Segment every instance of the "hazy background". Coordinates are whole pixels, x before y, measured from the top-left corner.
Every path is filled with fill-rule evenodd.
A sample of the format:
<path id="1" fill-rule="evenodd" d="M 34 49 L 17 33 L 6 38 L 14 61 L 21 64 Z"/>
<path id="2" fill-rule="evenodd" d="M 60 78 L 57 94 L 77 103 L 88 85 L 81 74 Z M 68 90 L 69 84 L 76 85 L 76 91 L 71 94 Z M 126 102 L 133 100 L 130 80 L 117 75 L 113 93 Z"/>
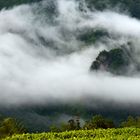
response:
<path id="1" fill-rule="evenodd" d="M 110 6 L 103 10 L 89 9 L 86 2 L 82 1 L 66 0 L 45 0 L 37 3 L 25 4 L 6 9 L 4 7 L 0 12 L 0 95 L 1 113 L 7 115 L 14 115 L 27 121 L 28 125 L 37 119 L 36 126 L 43 124 L 43 120 L 47 120 L 45 125 L 37 129 L 44 129 L 48 124 L 52 122 L 51 118 L 52 112 L 60 115 L 60 121 L 63 114 L 66 118 L 66 119 L 74 115 L 70 112 L 86 112 L 84 113 L 92 112 L 89 116 L 95 113 L 102 113 L 111 116 L 111 113 L 116 115 L 119 111 L 124 116 L 127 114 L 139 114 L 140 88 L 140 77 L 139 72 L 132 68 L 128 69 L 128 76 L 116 76 L 106 72 L 90 72 L 89 69 L 93 61 L 98 56 L 99 52 L 105 49 L 108 50 L 124 45 L 129 48 L 128 42 L 131 42 L 132 52 L 136 62 L 140 62 L 140 42 L 139 38 L 140 34 L 140 20 L 131 16 L 130 12 L 118 5 L 113 10 Z M 88 43 L 80 38 L 83 35 L 90 31 L 97 31 L 102 30 L 108 35 L 104 35 L 93 43 Z M 74 111 L 71 110 L 72 106 L 76 106 Z M 51 116 L 47 117 L 49 111 L 50 115 Z M 64 107 L 66 103 L 68 106 Z"/>

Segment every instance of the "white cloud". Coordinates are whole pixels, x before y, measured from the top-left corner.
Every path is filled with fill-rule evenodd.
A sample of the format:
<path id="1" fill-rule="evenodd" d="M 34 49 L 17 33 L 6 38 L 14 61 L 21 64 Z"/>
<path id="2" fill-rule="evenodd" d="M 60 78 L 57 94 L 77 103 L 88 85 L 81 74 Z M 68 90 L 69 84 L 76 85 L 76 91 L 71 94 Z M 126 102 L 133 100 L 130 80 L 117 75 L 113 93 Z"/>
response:
<path id="1" fill-rule="evenodd" d="M 46 17 L 44 13 L 38 14 L 42 7 L 35 5 L 24 5 L 8 10 L 4 10 L 0 12 L 0 86 L 0 104 L 11 104 L 34 103 L 50 102 L 51 100 L 70 101 L 90 96 L 94 98 L 98 97 L 104 100 L 114 100 L 117 102 L 139 102 L 140 98 L 140 89 L 139 84 L 140 80 L 139 76 L 135 77 L 115 77 L 108 73 L 89 73 L 89 67 L 100 51 L 104 49 L 108 49 L 108 46 L 114 47 L 114 46 L 131 40 L 136 48 L 137 51 L 136 56 L 139 60 L 139 47 L 140 43 L 137 39 L 140 33 L 140 21 L 123 14 L 117 13 L 111 11 L 95 12 L 91 12 L 83 13 L 78 10 L 78 3 L 76 3 L 72 0 L 60 0 L 56 1 L 57 5 L 58 15 L 54 17 L 55 23 L 53 24 L 48 21 L 50 17 Z M 97 46 L 90 46 L 84 47 L 84 44 L 77 39 L 77 34 L 79 30 L 84 30 L 86 27 L 95 29 L 99 28 L 104 29 L 117 37 L 116 40 L 108 39 L 106 45 L 101 42 Z"/>

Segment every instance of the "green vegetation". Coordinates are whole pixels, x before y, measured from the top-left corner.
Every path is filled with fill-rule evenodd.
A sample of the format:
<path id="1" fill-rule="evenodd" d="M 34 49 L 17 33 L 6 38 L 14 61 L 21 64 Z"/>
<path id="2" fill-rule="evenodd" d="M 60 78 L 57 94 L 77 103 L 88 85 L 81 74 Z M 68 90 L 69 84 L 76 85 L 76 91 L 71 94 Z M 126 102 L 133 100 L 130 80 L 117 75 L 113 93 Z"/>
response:
<path id="1" fill-rule="evenodd" d="M 132 128 L 120 128 L 116 129 L 112 128 L 114 129 L 103 129 L 85 130 L 81 130 L 65 132 L 57 133 L 52 133 L 54 132 L 49 133 L 33 134 L 28 134 L 16 135 L 12 137 L 7 138 L 4 140 L 139 140 L 140 138 L 140 129 Z"/>
<path id="2" fill-rule="evenodd" d="M 121 123 L 121 127 L 135 127 L 140 128 L 140 117 L 139 117 L 134 118 L 133 116 L 128 116 L 127 120 Z"/>
<path id="3" fill-rule="evenodd" d="M 90 29 L 88 30 L 85 31 L 87 32 L 81 32 L 79 36 L 78 37 L 79 40 L 85 42 L 87 46 L 88 45 L 95 43 L 95 42 L 100 40 L 101 38 L 109 36 L 108 35 L 108 33 L 102 30 L 95 30 L 95 31 Z"/>
<path id="4" fill-rule="evenodd" d="M 91 130 L 98 129 L 102 128 L 100 129 L 118 128 L 132 127 L 136 128 L 140 128 L 140 117 L 133 118 L 135 117 L 131 116 L 127 116 L 129 117 L 124 121 L 120 123 L 120 124 L 116 126 L 113 120 L 111 119 L 106 118 L 100 115 L 96 115 L 94 116 L 89 120 L 85 122 L 83 126 L 82 127 L 80 121 L 79 117 L 76 117 L 76 119 L 70 119 L 67 123 L 63 123 L 63 124 L 57 127 L 58 126 L 53 125 L 50 127 L 50 131 L 53 132 L 61 132 L 75 130 Z"/>
<path id="5" fill-rule="evenodd" d="M 87 4 L 90 9 L 93 9 L 94 6 L 96 9 L 102 10 L 108 8 L 112 8 L 114 7 L 119 6 L 122 8 L 120 9 L 127 10 L 131 13 L 131 15 L 137 18 L 140 18 L 140 1 L 138 0 L 86 0 Z M 22 4 L 35 2 L 42 1 L 40 0 L 0 0 L 0 9 L 4 8 L 13 7 L 13 6 Z"/>
<path id="6" fill-rule="evenodd" d="M 39 140 L 44 139 L 53 140 L 68 139 L 70 140 L 75 139 L 79 140 L 94 139 L 106 140 L 113 139 L 139 139 L 140 137 L 140 117 L 135 118 L 131 116 L 128 117 L 125 121 L 120 124 L 120 127 L 116 128 L 114 123 L 112 120 L 102 117 L 104 116 L 99 115 L 95 115 L 88 121 L 82 126 L 81 126 L 79 117 L 78 117 L 74 120 L 75 119 L 71 119 L 67 122 L 69 123 L 64 124 L 59 127 L 53 126 L 51 126 L 51 132 L 30 134 L 29 133 L 25 134 L 25 130 L 22 124 L 20 123 L 16 120 L 12 118 L 5 118 L 1 121 L 0 132 L 0 139 L 11 140 L 34 140 L 38 139 Z"/>
<path id="7" fill-rule="evenodd" d="M 90 69 L 93 70 L 103 70 L 108 71 L 114 74 L 124 74 L 124 71 L 125 73 L 130 63 L 130 59 L 128 55 L 123 49 L 119 48 L 115 49 L 113 49 L 109 51 L 103 50 L 105 51 L 100 52 L 98 56 L 94 62 L 93 60 L 93 62 Z"/>
<path id="8" fill-rule="evenodd" d="M 11 117 L 7 118 L 1 118 L 0 123 L 0 139 L 8 136 L 12 136 L 14 134 L 21 134 L 25 132 L 25 129 L 22 123 L 17 120 L 13 118 L 9 118 Z"/>
<path id="9" fill-rule="evenodd" d="M 17 5 L 29 3 L 41 1 L 42 0 L 0 0 L 0 9 L 5 8 L 7 8 L 12 7 Z"/>
<path id="10" fill-rule="evenodd" d="M 132 16 L 138 18 L 140 18 L 140 1 L 138 0 L 86 0 L 88 4 L 88 7 L 91 9 L 93 9 L 94 6 L 96 9 L 103 10 L 108 8 L 113 9 L 111 8 L 115 7 L 119 6 L 121 9 L 121 10 L 125 10 L 129 11 Z"/>
<path id="11" fill-rule="evenodd" d="M 47 133 L 37 134 L 22 134 L 26 132 L 23 125 L 15 119 L 11 118 L 0 118 L 0 139 L 7 137 L 6 140 L 16 140 L 21 139 L 19 140 L 42 139 L 58 140 L 67 139 L 76 139 L 80 140 L 97 139 L 103 140 L 108 139 L 106 140 L 113 139 L 140 139 L 140 117 L 135 118 L 131 116 L 128 117 L 126 121 L 122 122 L 118 127 L 123 127 L 115 129 L 115 123 L 111 120 L 99 115 L 97 115 L 85 122 L 86 123 L 82 126 L 79 119 L 73 120 L 75 119 L 70 119 L 67 124 L 66 122 L 60 126 L 56 126 L 54 125 L 50 127 L 51 132 Z M 126 53 L 121 49 L 120 48 L 107 51 L 105 50 L 101 52 L 93 63 L 91 67 L 92 70 L 99 70 L 103 66 L 105 70 L 109 71 L 116 74 L 120 74 L 127 69 L 128 65 L 129 65 L 130 61 Z M 140 18 L 140 0 L 117 0 L 119 1 L 113 0 L 86 0 L 89 8 L 93 9 L 93 7 L 98 8 L 96 9 L 102 10 L 106 8 L 115 7 L 121 3 L 122 9 L 127 9 L 130 11 L 131 15 L 135 17 Z M 89 45 L 108 35 L 107 33 L 101 30 L 95 31 L 87 30 L 89 31 L 84 32 L 78 36 L 79 41 L 84 41 L 88 45 Z M 60 109 L 65 114 L 76 114 L 75 111 L 78 114 L 92 114 L 86 111 L 86 107 L 81 107 L 77 105 L 76 107 L 68 107 L 64 106 L 64 108 L 60 107 L 54 108 L 54 111 L 51 107 L 49 111 L 52 116 L 57 118 L 57 113 Z M 41 0 L 0 0 L 0 9 L 5 8 L 10 8 L 16 5 L 21 5 L 19 4 L 37 2 Z M 55 6 L 45 8 L 47 14 L 52 13 L 49 16 L 51 19 L 53 10 L 55 14 Z M 38 113 L 42 115 L 42 114 L 49 115 L 43 109 L 39 109 Z M 55 116 L 53 113 L 56 111 Z"/>
<path id="12" fill-rule="evenodd" d="M 100 115 L 95 115 L 97 116 L 94 116 L 91 120 L 86 122 L 84 126 L 84 129 L 88 130 L 93 129 L 104 128 L 105 129 L 110 128 L 114 128 L 115 126 L 114 122 L 112 120 L 104 118 L 104 117 Z"/>

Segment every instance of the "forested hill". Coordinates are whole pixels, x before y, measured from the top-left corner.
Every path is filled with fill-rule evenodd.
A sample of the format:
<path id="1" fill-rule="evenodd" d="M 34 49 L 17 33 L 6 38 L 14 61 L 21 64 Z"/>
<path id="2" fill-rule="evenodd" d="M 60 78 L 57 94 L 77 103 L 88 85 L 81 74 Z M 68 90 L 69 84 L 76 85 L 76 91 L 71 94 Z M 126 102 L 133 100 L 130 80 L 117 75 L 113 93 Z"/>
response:
<path id="1" fill-rule="evenodd" d="M 29 3 L 41 1 L 42 0 L 0 0 L 0 9 L 12 7 L 17 5 Z"/>
<path id="2" fill-rule="evenodd" d="M 90 8 L 94 7 L 93 6 L 93 4 L 95 8 L 101 10 L 108 8 L 120 6 L 118 7 L 122 8 L 123 10 L 127 10 L 133 17 L 140 18 L 140 0 L 86 0 Z"/>
<path id="3" fill-rule="evenodd" d="M 97 9 L 102 10 L 107 8 L 116 7 L 118 6 L 124 10 L 126 10 L 130 12 L 133 17 L 140 18 L 140 0 L 84 0 L 87 2 L 88 6 L 88 7 L 92 9 L 94 6 Z M 22 4 L 27 3 L 29 3 L 41 1 L 42 0 L 0 0 L 0 9 L 5 8 L 13 7 L 13 6 Z M 45 0 L 47 1 L 49 0 Z"/>

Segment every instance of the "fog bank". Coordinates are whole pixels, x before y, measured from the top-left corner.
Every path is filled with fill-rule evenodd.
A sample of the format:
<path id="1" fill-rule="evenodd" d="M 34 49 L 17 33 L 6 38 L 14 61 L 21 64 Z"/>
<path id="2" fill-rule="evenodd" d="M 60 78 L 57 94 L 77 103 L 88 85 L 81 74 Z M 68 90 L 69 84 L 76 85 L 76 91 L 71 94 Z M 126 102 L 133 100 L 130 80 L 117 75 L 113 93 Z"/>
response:
<path id="1" fill-rule="evenodd" d="M 140 49 L 139 50 L 140 43 L 139 39 L 140 31 L 140 21 L 131 17 L 128 15 L 107 10 L 103 11 L 96 11 L 92 12 L 83 5 L 83 10 L 79 10 L 79 3 L 72 0 L 45 0 L 42 2 L 30 5 L 23 5 L 7 10 L 1 10 L 0 13 L 0 85 L 0 91 L 1 95 L 0 100 L 0 104 L 11 104 L 15 105 L 37 103 L 35 104 L 46 103 L 53 101 L 69 102 L 83 99 L 88 97 L 99 98 L 106 101 L 106 100 L 124 103 L 139 103 L 140 99 L 140 77 L 138 73 L 127 77 L 123 76 L 116 76 L 106 72 L 89 72 L 89 68 L 92 62 L 97 56 L 99 52 L 105 49 L 109 50 L 125 43 L 128 48 L 127 43 L 131 41 L 133 48 L 133 52 L 136 60 L 140 62 L 140 55 L 139 57 Z M 81 33 L 87 30 L 105 30 L 110 36 L 105 37 L 95 43 L 89 45 L 77 38 Z"/>

